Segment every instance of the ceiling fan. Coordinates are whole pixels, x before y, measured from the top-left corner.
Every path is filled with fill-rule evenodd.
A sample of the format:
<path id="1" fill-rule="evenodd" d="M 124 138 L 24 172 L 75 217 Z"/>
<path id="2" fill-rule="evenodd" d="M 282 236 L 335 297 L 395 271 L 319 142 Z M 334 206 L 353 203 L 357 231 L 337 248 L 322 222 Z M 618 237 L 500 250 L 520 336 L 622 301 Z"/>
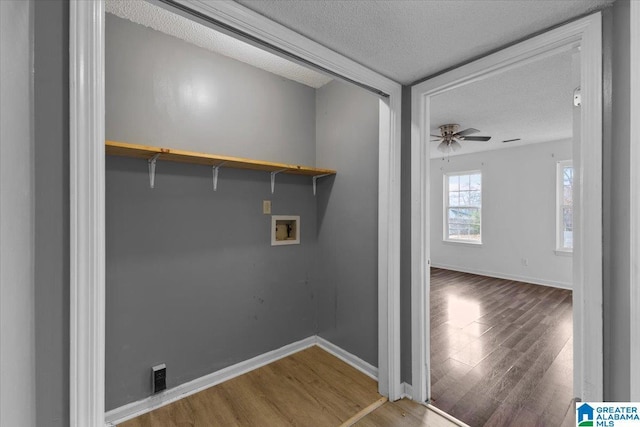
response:
<path id="1" fill-rule="evenodd" d="M 431 141 L 436 141 L 440 140 L 442 142 L 437 146 L 438 150 L 444 153 L 448 153 L 452 151 L 456 151 L 461 148 L 460 141 L 488 141 L 492 138 L 489 136 L 468 136 L 480 132 L 479 130 L 473 128 L 469 128 L 458 132 L 459 126 L 458 124 L 446 124 L 439 127 L 441 135 L 430 135 L 436 138 Z"/>

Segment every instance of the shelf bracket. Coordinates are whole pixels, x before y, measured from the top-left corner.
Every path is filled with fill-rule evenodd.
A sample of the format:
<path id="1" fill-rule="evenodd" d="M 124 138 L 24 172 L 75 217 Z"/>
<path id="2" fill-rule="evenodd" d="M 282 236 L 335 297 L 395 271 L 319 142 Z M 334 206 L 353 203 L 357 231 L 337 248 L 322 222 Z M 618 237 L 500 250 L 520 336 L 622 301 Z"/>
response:
<path id="1" fill-rule="evenodd" d="M 332 175 L 333 174 L 320 174 L 322 175 L 317 175 L 312 177 L 313 185 L 313 191 L 314 197 L 316 194 L 317 180 L 320 178 Z"/>
<path id="2" fill-rule="evenodd" d="M 282 169 L 280 170 L 271 172 L 270 174 L 271 176 L 271 193 L 273 194 L 275 190 L 275 178 L 277 174 L 287 171 L 289 169 Z"/>
<path id="3" fill-rule="evenodd" d="M 159 157 L 161 153 L 157 153 L 149 159 L 148 160 L 149 176 L 150 186 L 153 190 L 155 183 L 155 176 L 156 162 Z"/>
<path id="4" fill-rule="evenodd" d="M 224 165 L 227 162 L 225 161 L 217 165 L 212 166 L 213 178 L 213 190 L 216 191 L 217 191 L 217 187 L 218 177 L 220 167 Z"/>

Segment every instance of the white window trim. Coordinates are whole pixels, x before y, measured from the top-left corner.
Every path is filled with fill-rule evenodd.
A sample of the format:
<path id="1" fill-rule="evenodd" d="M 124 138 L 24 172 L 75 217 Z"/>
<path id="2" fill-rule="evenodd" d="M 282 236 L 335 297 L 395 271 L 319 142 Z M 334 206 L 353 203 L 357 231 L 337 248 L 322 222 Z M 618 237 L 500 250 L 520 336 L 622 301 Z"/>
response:
<path id="1" fill-rule="evenodd" d="M 568 248 L 563 246 L 563 216 L 562 212 L 563 202 L 563 169 L 570 165 L 573 169 L 573 160 L 563 160 L 557 162 L 556 167 L 556 233 L 555 254 L 558 255 L 571 256 L 573 252 L 573 248 Z"/>
<path id="2" fill-rule="evenodd" d="M 443 242 L 476 246 L 482 246 L 482 233 L 483 225 L 482 227 L 483 220 L 482 209 L 483 187 L 482 183 L 480 190 L 481 194 L 480 217 L 480 241 L 450 238 L 448 237 L 449 227 L 448 215 L 449 201 L 449 191 L 448 178 L 451 176 L 457 176 L 477 174 L 481 175 L 481 183 L 482 181 L 482 170 L 469 170 L 471 171 L 448 172 L 443 174 Z M 469 208 L 477 208 L 474 206 L 469 206 Z M 459 206 L 463 208 L 465 206 Z"/>

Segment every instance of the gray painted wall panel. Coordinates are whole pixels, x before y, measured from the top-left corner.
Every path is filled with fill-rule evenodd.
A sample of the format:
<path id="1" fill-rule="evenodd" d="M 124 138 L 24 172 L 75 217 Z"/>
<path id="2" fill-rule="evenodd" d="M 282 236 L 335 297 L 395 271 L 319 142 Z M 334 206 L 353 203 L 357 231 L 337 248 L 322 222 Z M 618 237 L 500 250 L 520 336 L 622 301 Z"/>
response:
<path id="1" fill-rule="evenodd" d="M 107 304 L 106 403 L 107 410 L 150 396 L 150 366 L 167 363 L 167 384 L 170 388 L 316 333 L 316 304 L 313 278 L 316 251 L 316 204 L 309 177 L 277 175 L 275 195 L 270 192 L 269 173 L 221 168 L 217 192 L 213 192 L 211 167 L 157 162 L 155 188 L 150 190 L 146 160 L 108 157 L 106 183 L 107 266 L 106 289 Z M 315 90 L 108 14 L 106 24 L 106 134 L 111 139 L 292 163 L 315 164 Z M 272 214 L 301 215 L 301 245 L 271 247 L 270 216 L 262 214 L 262 200 L 272 200 Z"/>
<path id="2" fill-rule="evenodd" d="M 411 351 L 411 245 L 411 104 L 411 86 L 403 86 L 402 93 L 401 148 L 401 246 L 400 296 L 401 302 L 401 381 L 411 384 L 412 380 Z"/>
<path id="3" fill-rule="evenodd" d="M 34 187 L 33 86 L 33 54 L 34 2 L 4 1 L 0 3 L 0 243 L 0 426 L 35 426 L 36 385 L 35 370 L 36 347 L 35 343 L 34 270 L 35 249 L 34 216 L 35 194 Z"/>
<path id="4" fill-rule="evenodd" d="M 334 81 L 317 90 L 316 155 L 319 164 L 339 171 L 335 178 L 319 180 L 318 203 L 318 236 L 319 316 L 318 321 L 319 335 L 377 367 L 378 340 L 377 295 L 378 290 L 377 267 L 378 141 L 379 100 L 369 93 L 341 82 Z"/>
<path id="5" fill-rule="evenodd" d="M 630 263 L 629 253 L 630 249 L 629 229 L 630 223 L 630 166 L 629 162 L 630 136 L 630 0 L 617 0 L 612 9 L 612 17 L 605 17 L 605 45 L 611 50 L 605 58 L 611 61 L 610 67 L 605 75 L 605 134 L 604 183 L 605 246 L 604 292 L 605 376 L 605 400 L 620 401 L 628 401 L 630 396 L 630 346 L 630 307 L 629 303 Z"/>
<path id="6" fill-rule="evenodd" d="M 35 8 L 35 166 L 35 187 L 36 197 L 35 216 L 36 250 L 35 254 L 36 312 L 36 348 L 37 426 L 66 427 L 69 422 L 69 203 L 69 109 L 68 92 L 69 58 L 68 39 L 69 6 L 66 1 L 37 1 Z"/>
<path id="7" fill-rule="evenodd" d="M 221 169 L 217 192 L 212 191 L 210 167 L 161 162 L 157 165 L 156 188 L 149 189 L 146 160 L 108 157 L 107 161 L 106 191 L 107 267 L 106 406 L 108 410 L 150 395 L 150 367 L 159 363 L 167 363 L 167 384 L 169 388 L 315 334 L 316 301 L 312 274 L 316 247 L 315 202 L 309 178 L 278 175 L 275 195 L 270 194 L 269 173 Z M 272 200 L 272 213 L 301 215 L 301 245 L 271 247 L 270 242 L 270 216 L 262 214 L 262 199 Z"/>
<path id="8" fill-rule="evenodd" d="M 178 148 L 279 162 L 315 166 L 315 89 L 306 86 L 189 44 L 185 42 L 110 14 L 106 14 L 106 135 L 108 139 L 174 148 Z"/>

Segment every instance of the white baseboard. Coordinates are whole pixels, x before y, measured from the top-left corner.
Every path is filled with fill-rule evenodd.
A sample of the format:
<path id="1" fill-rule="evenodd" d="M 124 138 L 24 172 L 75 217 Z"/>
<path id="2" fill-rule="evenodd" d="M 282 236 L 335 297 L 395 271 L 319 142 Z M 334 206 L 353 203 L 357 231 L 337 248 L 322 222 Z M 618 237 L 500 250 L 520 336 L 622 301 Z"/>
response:
<path id="1" fill-rule="evenodd" d="M 365 361 L 319 336 L 312 336 L 285 346 L 196 379 L 160 393 L 109 411 L 105 415 L 106 426 L 113 426 L 156 409 L 251 371 L 315 345 L 332 354 L 366 375 L 377 381 L 378 369 Z"/>
<path id="2" fill-rule="evenodd" d="M 413 392 L 412 385 L 405 382 L 404 381 L 401 385 L 401 394 L 400 399 L 408 399 L 413 400 Z"/>
<path id="3" fill-rule="evenodd" d="M 558 281 L 540 279 L 531 277 L 500 273 L 478 269 L 434 263 L 430 266 L 433 268 L 438 268 L 455 271 L 474 274 L 508 280 L 513 280 L 532 284 L 541 285 L 563 289 L 572 290 L 572 284 Z"/>
<path id="4" fill-rule="evenodd" d="M 105 418 L 107 426 L 118 424 L 203 390 L 226 381 L 310 347 L 317 344 L 316 336 L 312 336 L 280 348 L 260 355 L 180 385 L 144 399 L 125 405 L 107 412 Z"/>
<path id="5" fill-rule="evenodd" d="M 325 339 L 319 336 L 316 336 L 316 343 L 319 347 L 337 357 L 371 378 L 377 381 L 378 379 L 378 369 L 372 365 L 356 356 L 339 347 Z"/>

